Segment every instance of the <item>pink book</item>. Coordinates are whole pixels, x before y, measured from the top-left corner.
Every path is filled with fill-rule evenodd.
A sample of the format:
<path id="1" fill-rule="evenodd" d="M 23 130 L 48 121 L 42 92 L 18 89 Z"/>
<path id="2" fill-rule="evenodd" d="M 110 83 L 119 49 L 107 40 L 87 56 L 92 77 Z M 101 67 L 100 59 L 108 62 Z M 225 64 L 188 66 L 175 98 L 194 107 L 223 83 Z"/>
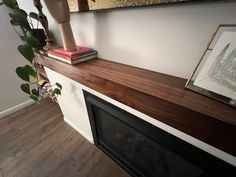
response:
<path id="1" fill-rule="evenodd" d="M 81 58 L 86 57 L 88 56 L 97 54 L 97 52 L 93 50 L 91 52 L 82 54 L 78 56 L 70 56 L 66 55 L 56 52 L 54 51 L 56 50 L 51 50 L 47 52 L 48 56 L 54 58 L 62 58 L 66 60 L 71 60 L 71 61 Z"/>
<path id="2" fill-rule="evenodd" d="M 98 52 L 94 51 L 89 54 L 84 54 L 83 57 L 75 58 L 71 58 L 62 54 L 57 53 L 48 51 L 48 56 L 58 60 L 61 61 L 71 64 L 74 64 L 86 61 L 92 59 L 96 58 L 97 54 L 97 53 Z"/>
<path id="3" fill-rule="evenodd" d="M 61 54 L 66 55 L 70 57 L 72 57 L 82 54 L 86 52 L 89 52 L 93 49 L 86 47 L 82 46 L 77 46 L 76 48 L 78 49 L 74 50 L 69 51 L 69 50 L 67 51 L 63 49 L 65 48 L 58 48 L 53 50 L 53 51 Z"/>
<path id="4" fill-rule="evenodd" d="M 47 53 L 49 57 L 54 57 L 54 56 L 63 58 L 67 60 L 72 60 L 77 58 L 75 57 L 71 57 L 67 55 L 62 54 L 57 52 L 54 52 L 54 50 L 50 50 L 52 51 L 48 51 Z"/>

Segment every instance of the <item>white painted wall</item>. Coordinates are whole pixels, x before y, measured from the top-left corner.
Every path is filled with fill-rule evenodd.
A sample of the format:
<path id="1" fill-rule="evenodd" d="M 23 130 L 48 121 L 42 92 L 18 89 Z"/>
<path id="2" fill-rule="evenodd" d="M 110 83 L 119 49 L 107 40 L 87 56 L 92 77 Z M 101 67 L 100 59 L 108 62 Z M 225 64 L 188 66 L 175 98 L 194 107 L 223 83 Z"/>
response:
<path id="1" fill-rule="evenodd" d="M 155 71 L 185 78 L 189 77 L 199 59 L 204 51 L 211 36 L 219 24 L 226 23 L 236 23 L 236 3 L 219 3 L 203 4 L 195 4 L 159 7 L 154 7 L 122 10 L 92 14 L 82 14 L 72 15 L 72 24 L 75 34 L 77 42 L 91 46 L 97 49 L 100 57 L 127 64 Z"/>
<path id="2" fill-rule="evenodd" d="M 84 86 L 80 84 L 60 74 L 59 74 L 52 70 L 45 67 L 46 72 L 52 85 L 56 83 L 57 82 L 61 84 L 63 88 L 62 91 L 62 95 L 58 97 L 58 102 L 64 116 L 64 120 L 91 142 L 93 143 L 93 139 L 86 107 L 82 90 Z"/>
<path id="3" fill-rule="evenodd" d="M 71 14 L 71 23 L 77 44 L 86 45 L 98 49 L 99 57 L 155 71 L 185 78 L 189 77 L 204 51 L 213 33 L 219 24 L 236 24 L 236 2 L 215 2 L 213 3 L 194 3 L 186 5 L 181 4 L 177 5 L 161 6 L 138 8 L 92 13 L 77 13 Z M 46 13 L 49 18 L 50 27 L 59 42 L 58 28 L 48 13 Z M 24 0 L 18 0 L 22 8 L 29 10 L 35 9 L 32 4 Z"/>
<path id="4" fill-rule="evenodd" d="M 23 93 L 20 89 L 20 85 L 22 82 L 17 76 L 15 73 L 15 70 L 17 66 L 25 65 L 25 61 L 23 57 L 21 56 L 17 50 L 17 47 L 21 42 L 11 26 L 10 26 L 8 13 L 9 9 L 3 5 L 1 6 L 0 7 L 0 118 L 2 113 L 7 110 L 29 100 L 27 95 Z"/>

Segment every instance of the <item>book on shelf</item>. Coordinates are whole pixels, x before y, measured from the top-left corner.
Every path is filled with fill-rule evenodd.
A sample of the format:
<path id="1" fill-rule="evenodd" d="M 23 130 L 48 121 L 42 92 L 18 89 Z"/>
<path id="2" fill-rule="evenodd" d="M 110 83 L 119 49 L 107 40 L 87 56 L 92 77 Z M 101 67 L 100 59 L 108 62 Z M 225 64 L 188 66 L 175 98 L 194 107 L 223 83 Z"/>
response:
<path id="1" fill-rule="evenodd" d="M 73 57 L 66 55 L 62 54 L 54 51 L 55 50 L 51 50 L 47 52 L 49 57 L 50 57 L 57 59 L 61 59 L 60 58 L 69 60 L 73 60 L 85 57 L 91 55 L 97 54 L 98 53 L 94 50 L 92 50 L 89 52 L 83 53 L 76 56 L 71 56 Z"/>
<path id="2" fill-rule="evenodd" d="M 71 60 L 60 57 L 54 56 L 51 58 L 57 59 L 57 60 L 71 64 L 74 64 L 82 62 L 93 59 L 97 57 L 97 54 L 91 54 L 93 55 L 84 56 L 86 57 Z"/>
<path id="3" fill-rule="evenodd" d="M 89 60 L 95 58 L 96 58 L 97 54 L 97 52 L 93 50 L 93 51 L 79 55 L 80 56 L 74 57 L 72 58 L 65 55 L 53 52 L 52 54 L 52 52 L 48 52 L 48 56 L 58 60 L 61 61 L 71 64 L 74 64 Z"/>
<path id="4" fill-rule="evenodd" d="M 67 51 L 63 49 L 65 48 L 58 48 L 51 51 L 54 52 L 62 54 L 70 57 L 74 57 L 78 55 L 92 51 L 92 49 L 88 47 L 80 46 L 76 46 L 76 50 Z"/>
<path id="5" fill-rule="evenodd" d="M 86 47 L 77 46 L 77 48 L 80 47 L 80 49 L 78 49 L 77 54 L 75 51 L 73 55 L 71 52 L 73 51 L 65 51 L 65 50 L 61 48 L 48 51 L 48 56 L 53 58 L 70 64 L 74 64 L 89 60 L 97 57 L 97 51 L 94 50 L 90 48 Z"/>

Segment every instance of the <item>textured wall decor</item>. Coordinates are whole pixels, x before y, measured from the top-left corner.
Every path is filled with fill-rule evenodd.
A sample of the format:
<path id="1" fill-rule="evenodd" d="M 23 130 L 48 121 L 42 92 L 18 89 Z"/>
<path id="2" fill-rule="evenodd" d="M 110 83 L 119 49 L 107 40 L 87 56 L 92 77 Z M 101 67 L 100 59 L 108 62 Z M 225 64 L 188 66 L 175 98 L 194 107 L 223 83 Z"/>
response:
<path id="1" fill-rule="evenodd" d="M 193 1 L 195 0 L 68 0 L 69 5 L 71 13 L 72 12 L 83 11 L 94 10 L 111 9 L 115 8 L 130 7 L 143 6 L 160 4 L 175 3 L 186 2 Z"/>
<path id="2" fill-rule="evenodd" d="M 185 86 L 190 89 L 230 105 L 236 107 L 236 25 L 220 25 L 217 30 L 207 48 L 193 74 Z"/>

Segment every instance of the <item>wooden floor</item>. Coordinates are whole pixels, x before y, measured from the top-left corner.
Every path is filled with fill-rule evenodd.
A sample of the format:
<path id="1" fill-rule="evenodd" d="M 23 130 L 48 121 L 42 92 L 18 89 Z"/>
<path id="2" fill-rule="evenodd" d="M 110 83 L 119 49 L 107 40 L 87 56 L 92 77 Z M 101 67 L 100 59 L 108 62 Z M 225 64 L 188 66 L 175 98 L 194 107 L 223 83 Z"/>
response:
<path id="1" fill-rule="evenodd" d="M 129 177 L 129 175 L 99 149 L 97 147 L 90 143 L 63 121 L 63 117 L 57 104 L 50 101 L 49 99 L 38 105 L 33 105 L 26 108 L 4 118 L 0 119 L 0 177 Z"/>

